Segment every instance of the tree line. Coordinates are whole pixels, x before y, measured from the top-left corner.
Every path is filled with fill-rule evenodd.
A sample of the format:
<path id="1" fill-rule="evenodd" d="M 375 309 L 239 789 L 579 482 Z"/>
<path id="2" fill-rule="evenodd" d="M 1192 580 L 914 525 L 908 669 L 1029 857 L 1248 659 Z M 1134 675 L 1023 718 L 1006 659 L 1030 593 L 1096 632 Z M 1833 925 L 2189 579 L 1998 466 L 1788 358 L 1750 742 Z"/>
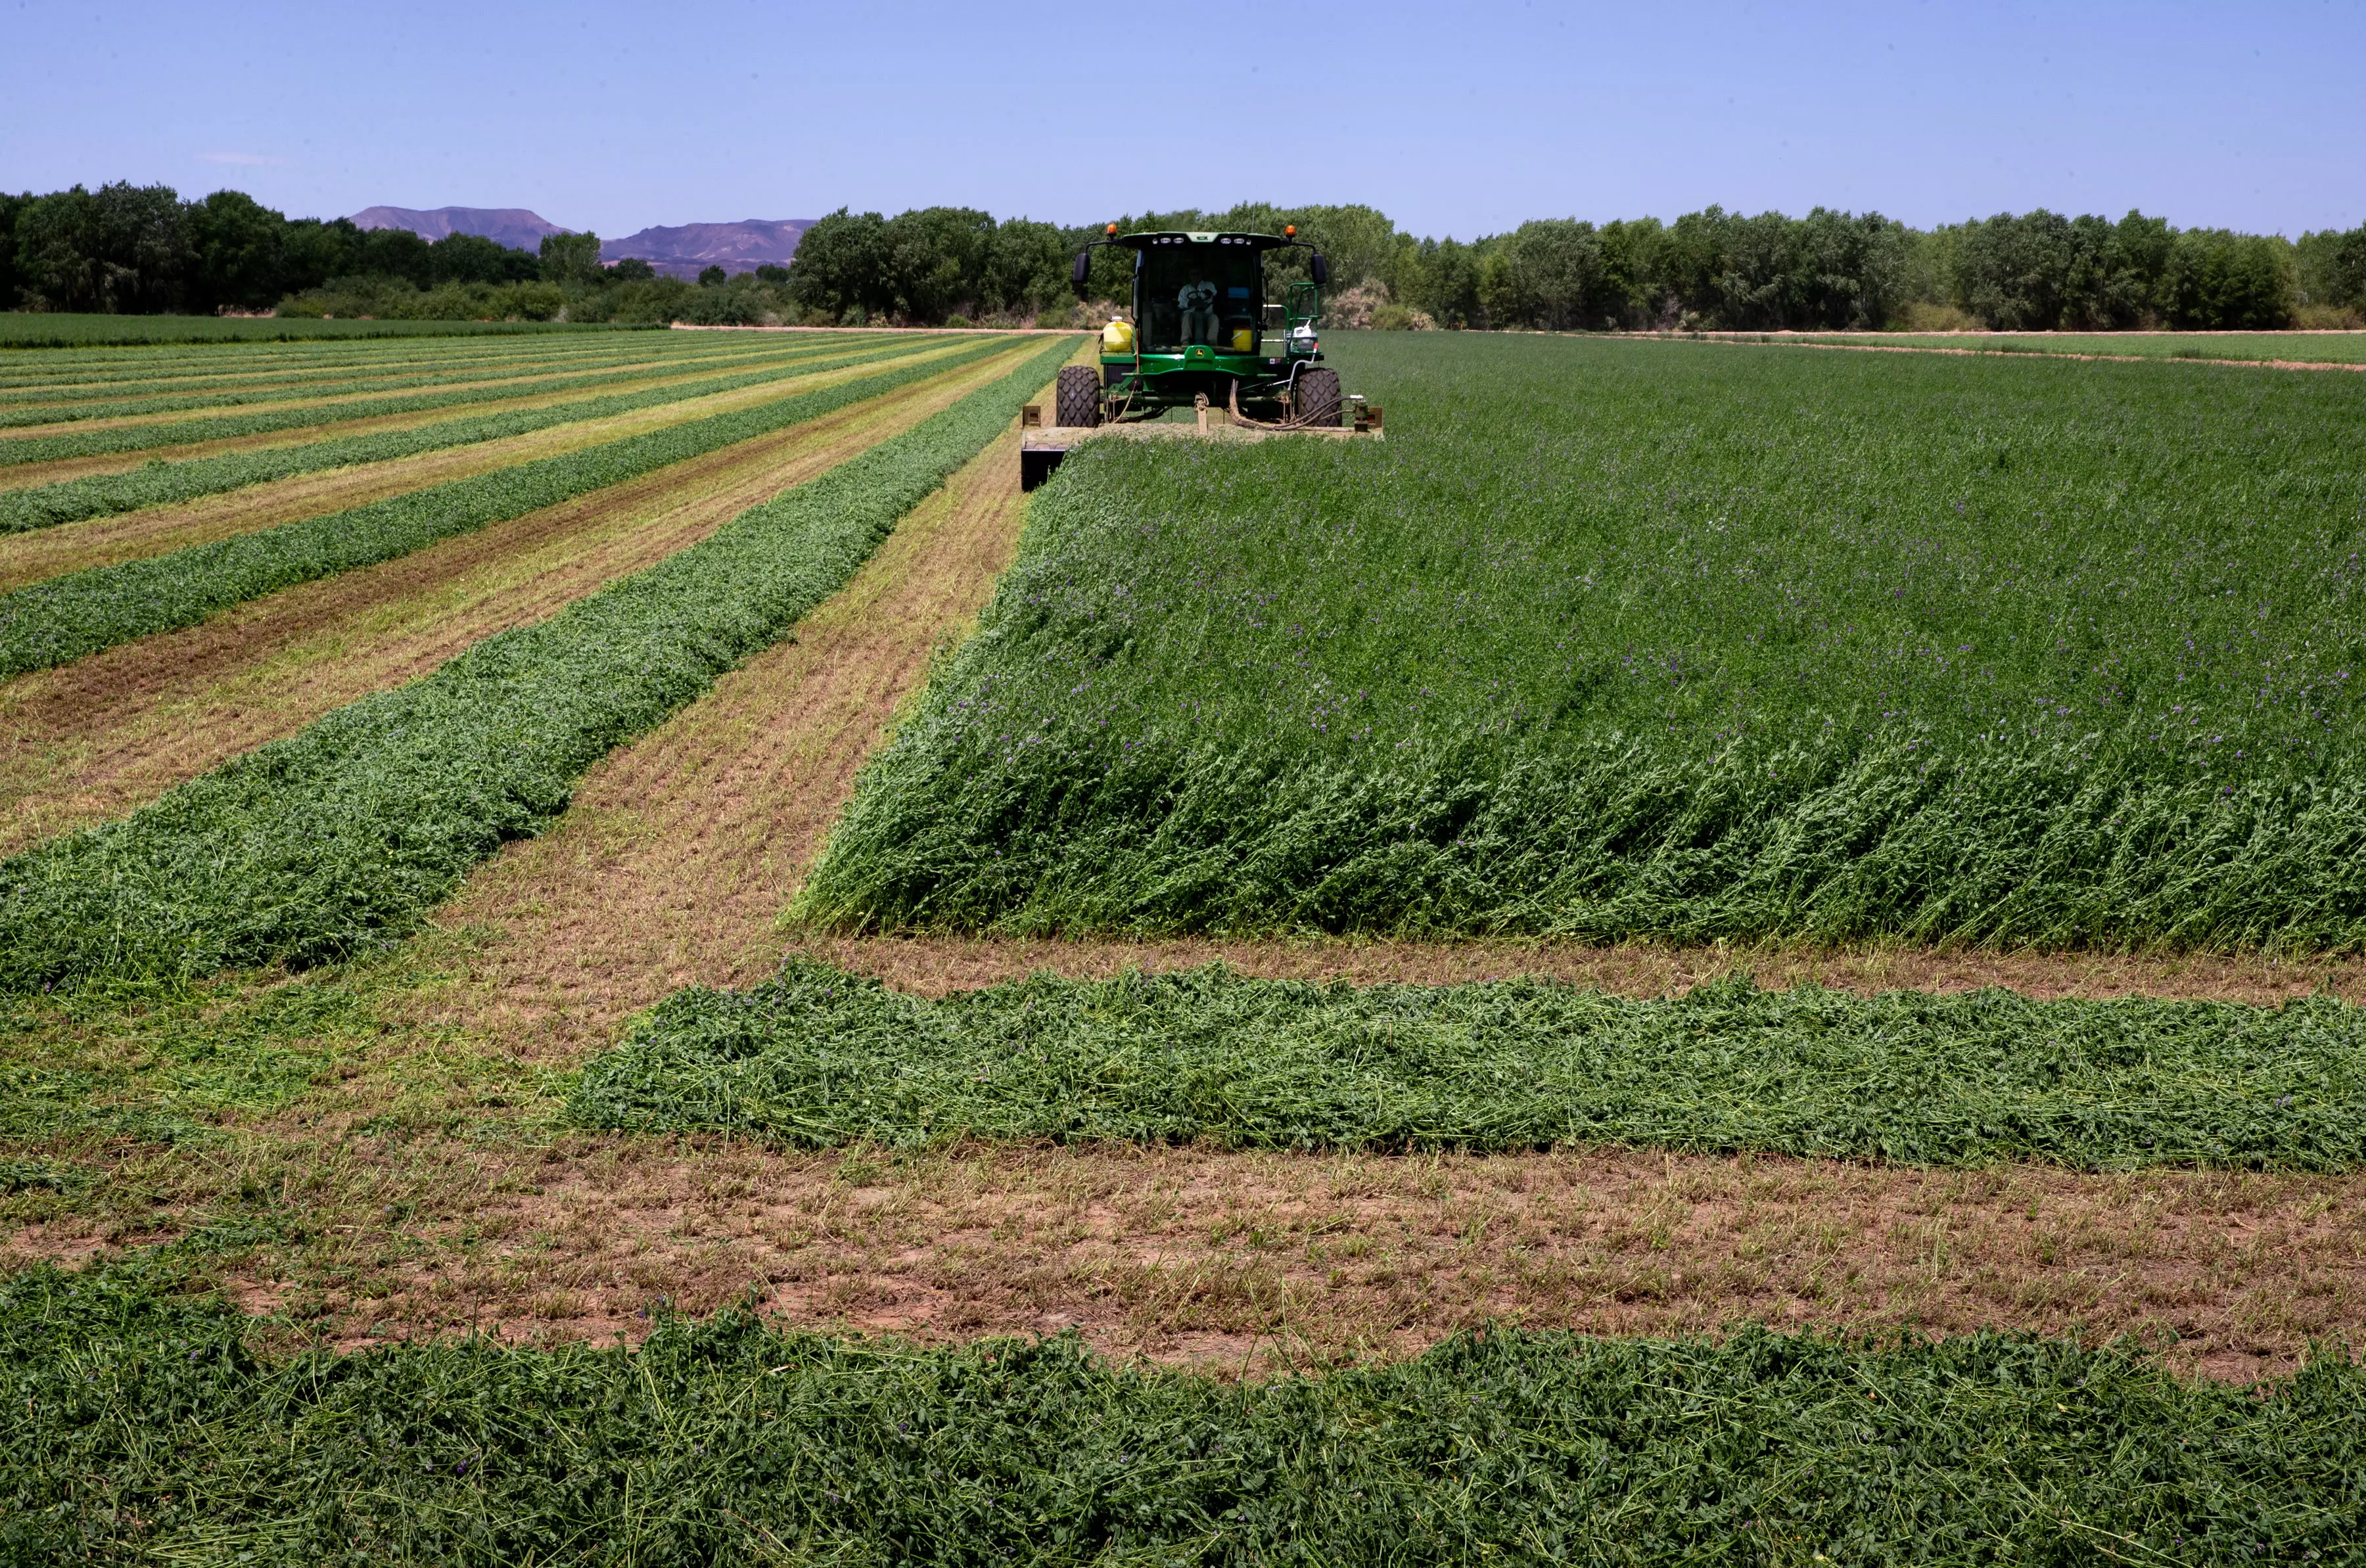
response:
<path id="1" fill-rule="evenodd" d="M 2300 239 L 2184 228 L 2133 211 L 2119 220 L 2034 210 L 1919 231 L 1886 217 L 1816 209 L 1803 218 L 1706 209 L 1673 220 L 1540 220 L 1470 242 L 1410 237 L 1371 207 L 1244 204 L 1218 213 L 1193 209 L 1122 216 L 1120 228 L 1279 232 L 1287 223 L 1328 256 L 1335 290 L 1332 316 L 1358 325 L 1566 330 L 1822 330 L 1973 326 L 2002 330 L 2255 329 L 2366 323 L 2366 228 L 2306 233 Z M 806 231 L 791 271 L 791 299 L 811 316 L 834 321 L 999 321 L 1067 315 L 1070 258 L 1102 231 L 993 217 L 973 209 L 930 208 L 890 218 L 840 209 Z M 1128 254 L 1104 249 L 1090 265 L 1089 291 L 1102 301 L 1126 298 Z M 1282 284 L 1305 275 L 1304 252 L 1279 252 L 1268 260 L 1268 277 Z"/>
<path id="2" fill-rule="evenodd" d="M 731 279 L 711 267 L 697 285 L 658 275 L 644 260 L 601 265 L 597 234 L 571 232 L 547 236 L 535 252 L 509 247 L 478 235 L 455 234 L 432 242 L 404 229 L 361 230 L 347 220 L 289 219 L 242 193 L 226 190 L 186 202 L 170 186 L 117 184 L 38 195 L 0 195 L 0 309 L 130 313 L 235 311 L 424 319 L 507 319 L 756 324 L 793 310 L 785 268 L 763 267 Z"/>
<path id="3" fill-rule="evenodd" d="M 1330 259 L 1334 321 L 1368 326 L 1572 330 L 1852 330 L 1890 327 L 1982 327 L 2001 330 L 2240 329 L 2366 324 L 2366 226 L 2287 238 L 2174 225 L 2133 210 L 2119 220 L 2034 210 L 1917 230 L 1876 213 L 1740 214 L 1715 206 L 1672 220 L 1545 219 L 1471 241 L 1412 237 L 1368 205 L 1283 207 L 1250 202 L 1219 212 L 1187 209 L 1120 216 L 1120 228 L 1279 231 L 1289 224 Z M 0 198 L 0 308 L 109 311 L 274 310 L 291 314 L 481 316 L 631 321 L 977 324 L 1090 321 L 1071 294 L 1070 260 L 1103 231 L 941 206 L 886 216 L 839 209 L 806 231 L 792 265 L 728 277 L 712 267 L 697 285 L 658 276 L 642 261 L 602 265 L 595 234 L 555 234 L 532 254 L 465 234 L 430 243 L 404 230 L 360 231 L 346 220 L 291 220 L 234 190 L 184 203 L 169 186 L 115 186 Z M 1126 298 L 1128 254 L 1095 251 L 1087 290 L 1099 306 Z M 1305 276 L 1305 252 L 1279 251 L 1268 263 L 1277 287 Z"/>

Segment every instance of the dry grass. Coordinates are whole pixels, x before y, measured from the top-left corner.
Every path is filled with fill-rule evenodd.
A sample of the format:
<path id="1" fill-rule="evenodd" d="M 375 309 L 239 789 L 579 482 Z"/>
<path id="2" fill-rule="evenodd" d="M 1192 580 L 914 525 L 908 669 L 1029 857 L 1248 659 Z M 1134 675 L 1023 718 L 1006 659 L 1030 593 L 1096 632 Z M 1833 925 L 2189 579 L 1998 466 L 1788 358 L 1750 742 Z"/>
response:
<path id="1" fill-rule="evenodd" d="M 566 604 L 699 540 L 740 512 L 949 405 L 975 385 L 1008 369 L 1007 355 L 987 362 L 379 565 L 287 590 L 186 629 L 133 643 L 0 685 L 0 853 L 76 827 L 120 816 L 178 783 L 366 694 L 415 678 L 487 635 L 553 614 Z"/>
<path id="2" fill-rule="evenodd" d="M 186 502 L 0 537 L 0 591 L 71 571 L 149 557 L 308 517 L 364 505 L 399 494 L 634 435 L 878 373 L 885 367 L 866 365 L 788 378 L 754 388 L 568 424 L 501 440 L 454 446 L 411 457 L 299 475 Z M 918 365 L 959 351 L 957 346 L 896 362 Z"/>
<path id="3" fill-rule="evenodd" d="M 1160 974 L 1220 961 L 1258 977 L 1377 984 L 1452 984 L 1534 975 L 1635 998 L 1676 995 L 1736 970 L 1748 970 L 1768 989 L 1811 983 L 1867 995 L 1890 989 L 1944 993 L 2000 986 L 2039 998 L 2146 996 L 2268 1004 L 2326 992 L 2366 1003 L 2366 959 L 2358 956 L 2011 952 L 1894 947 L 1830 949 L 1785 944 L 1696 946 L 1642 943 L 1606 946 L 1548 941 L 1418 942 L 1323 938 L 1263 942 L 1189 938 L 1155 941 L 837 937 L 798 932 L 785 946 L 880 978 L 901 989 L 930 996 L 986 986 L 1045 971 L 1074 978 L 1109 977 L 1132 967 Z"/>
<path id="4" fill-rule="evenodd" d="M 267 1190 L 302 1219 L 303 1237 L 225 1258 L 211 1273 L 254 1309 L 287 1312 L 344 1343 L 475 1329 L 560 1339 L 637 1334 L 659 1299 L 693 1313 L 754 1297 L 795 1323 L 941 1339 L 1077 1326 L 1106 1350 L 1183 1361 L 1407 1354 L 1466 1325 L 1502 1317 L 1602 1334 L 1692 1335 L 1742 1323 L 1955 1332 L 2001 1325 L 2097 1338 L 2130 1333 L 2168 1348 L 2172 1366 L 2236 1380 L 2290 1372 L 2314 1340 L 2354 1336 L 2366 1313 L 2366 1179 L 2166 1172 L 2095 1178 L 2026 1168 L 1938 1172 L 1768 1157 L 1695 1158 L 1612 1149 L 1489 1156 L 1315 1156 L 1168 1148 L 952 1148 L 901 1158 L 864 1150 L 794 1156 L 742 1145 L 564 1135 L 535 1147 L 441 1134 L 334 1136 L 283 1123 L 228 1163 L 156 1158 L 119 1168 L 117 1184 L 178 1202 Z M 117 1214 L 62 1217 L 26 1226 L 0 1255 L 0 1268 L 156 1239 L 178 1227 L 152 1209 L 128 1204 Z"/>

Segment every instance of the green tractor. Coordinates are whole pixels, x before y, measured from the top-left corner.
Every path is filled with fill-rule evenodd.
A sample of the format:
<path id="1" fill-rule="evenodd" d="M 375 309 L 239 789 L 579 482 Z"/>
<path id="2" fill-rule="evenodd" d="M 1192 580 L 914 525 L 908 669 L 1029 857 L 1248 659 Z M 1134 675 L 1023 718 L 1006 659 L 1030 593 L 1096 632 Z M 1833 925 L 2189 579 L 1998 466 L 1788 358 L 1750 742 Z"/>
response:
<path id="1" fill-rule="evenodd" d="M 1211 434 L 1210 421 L 1240 436 L 1286 433 L 1377 434 L 1379 412 L 1343 393 L 1337 373 L 1324 365 L 1319 343 L 1320 289 L 1329 279 L 1324 256 L 1296 239 L 1294 225 L 1279 236 L 1255 233 L 1155 231 L 1119 235 L 1111 223 L 1107 237 L 1076 254 L 1071 279 L 1080 298 L 1086 291 L 1093 248 L 1112 247 L 1133 252 L 1132 321 L 1112 321 L 1102 336 L 1098 367 L 1071 365 L 1058 372 L 1053 431 L 1027 441 L 1022 456 L 1022 485 L 1031 490 L 1055 467 L 1076 432 L 1108 426 L 1150 425 L 1172 409 L 1196 409 L 1199 434 Z M 1311 279 L 1290 283 L 1283 300 L 1268 303 L 1263 265 L 1267 253 L 1283 249 L 1309 250 Z"/>

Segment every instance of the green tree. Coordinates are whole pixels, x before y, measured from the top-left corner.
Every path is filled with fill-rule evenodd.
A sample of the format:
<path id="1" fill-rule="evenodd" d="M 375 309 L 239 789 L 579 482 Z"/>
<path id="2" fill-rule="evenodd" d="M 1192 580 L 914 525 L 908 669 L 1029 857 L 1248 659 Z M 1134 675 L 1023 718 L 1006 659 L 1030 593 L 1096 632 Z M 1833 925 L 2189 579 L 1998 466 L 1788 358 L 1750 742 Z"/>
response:
<path id="1" fill-rule="evenodd" d="M 700 271 L 697 280 L 700 286 L 707 288 L 719 288 L 726 283 L 727 276 L 726 270 L 720 265 L 710 265 Z"/>
<path id="2" fill-rule="evenodd" d="M 13 196 L 0 192 L 0 310 L 15 309 L 20 299 L 22 279 L 17 264 L 17 238 L 19 216 L 36 199 L 28 193 Z"/>
<path id="3" fill-rule="evenodd" d="M 545 236 L 539 243 L 539 274 L 545 281 L 565 285 L 593 283 L 601 280 L 600 239 L 593 231 L 564 232 Z M 647 262 L 638 263 L 647 269 Z"/>
<path id="4" fill-rule="evenodd" d="M 500 284 L 536 281 L 541 277 L 540 260 L 535 254 L 503 246 L 487 237 L 456 232 L 433 243 L 429 248 L 430 277 L 433 286 L 454 282 Z"/>
<path id="5" fill-rule="evenodd" d="M 351 273 L 356 276 L 402 278 L 420 289 L 430 287 L 434 280 L 434 261 L 429 243 L 410 230 L 390 228 L 359 231 L 358 241 L 347 260 Z"/>
<path id="6" fill-rule="evenodd" d="M 136 186 L 119 181 L 90 193 L 80 186 L 32 200 L 17 215 L 17 259 L 25 289 L 50 310 L 132 313 L 170 310 L 180 305 L 191 260 L 184 209 L 175 191 L 165 186 Z"/>
<path id="7" fill-rule="evenodd" d="M 2295 282 L 2300 303 L 2366 311 L 2366 224 L 2347 231 L 2327 230 L 2305 232 L 2294 247 Z"/>
<path id="8" fill-rule="evenodd" d="M 316 288 L 332 277 L 348 276 L 358 270 L 356 261 L 363 245 L 363 233 L 345 218 L 324 221 L 308 219 L 289 221 L 282 234 L 280 290 L 284 296 Z"/>
<path id="9" fill-rule="evenodd" d="M 991 215 L 974 209 L 937 207 L 907 211 L 887 221 L 883 231 L 894 315 L 915 321 L 940 322 L 955 312 L 974 316 L 982 312 L 981 293 L 986 284 L 996 224 Z"/>
<path id="10" fill-rule="evenodd" d="M 1480 298 L 1488 323 L 1493 326 L 1525 326 L 1547 331 L 1600 327 L 1616 312 L 1599 236 L 1592 223 L 1575 219 L 1534 220 L 1522 225 L 1489 254 L 1481 270 Z"/>
<path id="11" fill-rule="evenodd" d="M 235 190 L 220 190 L 187 207 L 186 222 L 194 265 L 187 301 L 196 310 L 209 311 L 226 307 L 254 310 L 270 308 L 287 291 L 286 240 L 289 226 L 284 215 Z"/>
<path id="12" fill-rule="evenodd" d="M 889 277 L 884 219 L 876 212 L 855 215 L 843 207 L 812 224 L 801 237 L 790 267 L 792 296 L 804 307 L 840 318 L 858 312 L 864 317 L 886 313 L 893 295 Z"/>
<path id="13" fill-rule="evenodd" d="M 2267 330 L 2289 326 L 2295 300 L 2290 246 L 2279 237 L 2245 235 L 2223 230 L 2186 230 L 2176 234 L 2162 285 L 2162 306 L 2170 326 L 2189 329 Z"/>
<path id="14" fill-rule="evenodd" d="M 2052 330 L 2062 325 L 2076 243 L 2069 220 L 2040 208 L 2023 215 L 2000 214 L 1966 224 L 1957 248 L 1955 284 L 1957 304 L 1993 328 L 2003 330 Z"/>

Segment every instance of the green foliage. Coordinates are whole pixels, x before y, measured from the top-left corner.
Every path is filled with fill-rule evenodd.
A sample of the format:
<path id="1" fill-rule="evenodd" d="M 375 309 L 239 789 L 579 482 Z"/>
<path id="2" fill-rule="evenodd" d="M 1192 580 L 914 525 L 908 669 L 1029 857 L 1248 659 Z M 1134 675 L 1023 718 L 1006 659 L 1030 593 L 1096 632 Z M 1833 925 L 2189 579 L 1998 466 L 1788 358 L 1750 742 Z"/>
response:
<path id="1" fill-rule="evenodd" d="M 0 491 L 0 533 L 18 532 L 198 497 L 293 475 L 366 462 L 384 461 L 456 446 L 498 439 L 770 381 L 916 352 L 912 344 L 892 344 L 851 355 L 836 353 L 844 344 L 832 340 L 829 358 L 773 359 L 765 369 L 508 412 L 175 462 L 152 461 L 138 468 Z M 0 640 L 5 640 L 8 601 L 0 595 Z M 596 384 L 606 378 L 583 378 L 585 384 Z"/>
<path id="2" fill-rule="evenodd" d="M 2031 1001 L 2001 989 L 1957 996 L 1755 990 L 1746 977 L 1700 987 L 1680 1000 L 1634 1001 L 1539 981 L 1365 987 L 1243 979 L 1219 965 L 1182 975 L 1077 982 L 1047 976 L 930 1001 L 814 963 L 794 960 L 777 977 L 741 994 L 692 988 L 663 1002 L 625 1043 L 588 1064 L 569 1111 L 580 1124 L 644 1132 L 720 1130 L 814 1147 L 866 1142 L 906 1147 L 964 1139 L 1193 1142 L 1262 1148 L 1495 1151 L 1604 1144 L 1957 1166 L 2034 1159 L 2094 1170 L 2193 1164 L 2344 1170 L 2366 1161 L 2366 1016 L 2332 998 L 2270 1009 L 2166 1001 Z"/>
<path id="3" fill-rule="evenodd" d="M 366 1049 L 381 1026 L 371 1006 L 350 989 L 299 981 L 260 989 L 202 987 L 185 996 L 73 995 L 0 1000 L 0 1035 L 6 1043 L 0 1065 L 0 1138 L 55 1146 L 60 1140 L 136 1138 L 159 1145 L 207 1139 L 224 1111 L 265 1114 L 279 1110 L 328 1075 L 335 1059 Z M 87 1168 L 67 1164 L 53 1189 L 91 1179 Z"/>
<path id="4" fill-rule="evenodd" d="M 955 313 L 972 318 L 1028 312 L 1067 298 L 1066 267 L 1075 248 L 1069 235 L 1051 225 L 1014 219 L 999 222 L 975 209 L 933 208 L 908 211 L 892 219 L 841 209 L 817 221 L 801 236 L 789 277 L 792 297 L 801 307 L 834 318 L 881 319 L 938 324 Z"/>
<path id="5" fill-rule="evenodd" d="M 73 834 L 0 863 L 0 990 L 25 991 L 100 976 L 198 976 L 230 966 L 326 961 L 408 931 L 502 840 L 535 833 L 566 807 L 575 778 L 614 746 L 656 725 L 835 591 L 907 512 L 1010 423 L 1076 344 L 1062 338 L 941 413 L 738 517 L 702 542 L 543 621 L 490 637 L 412 684 L 366 699 L 175 789 L 126 819 Z M 961 356 L 533 466 L 389 503 L 380 522 L 316 529 L 297 546 L 185 561 L 181 572 L 158 572 L 142 590 L 158 596 L 227 582 L 252 589 L 263 576 L 321 571 L 373 550 L 389 553 L 837 408 L 913 378 L 1009 348 L 996 341 Z M 96 613 L 87 603 L 61 625 L 77 628 Z M 205 602 L 191 596 L 170 613 L 187 615 Z"/>
<path id="6" fill-rule="evenodd" d="M 580 232 L 565 231 L 542 237 L 539 247 L 539 275 L 544 281 L 555 284 L 585 284 L 598 281 L 601 273 L 600 243 L 597 233 L 588 231 Z"/>
<path id="7" fill-rule="evenodd" d="M 2366 223 L 2347 232 L 2329 230 L 2304 233 L 2294 248 L 2296 287 L 2303 304 L 2366 312 Z"/>
<path id="8" fill-rule="evenodd" d="M 1768 351 L 1704 345 L 1371 333 L 1346 341 L 1342 367 L 1393 415 L 1387 445 L 1090 446 L 1035 496 L 1023 548 L 980 626 L 868 770 L 797 908 L 828 925 L 886 930 L 1537 932 L 1592 939 L 1808 937 L 2088 947 L 2355 948 L 2366 943 L 2366 379 L 2157 365 Z"/>
<path id="9" fill-rule="evenodd" d="M 156 311 L 177 308 L 185 296 L 190 239 L 182 206 L 172 188 L 116 182 L 91 192 L 81 186 L 32 199 L 17 216 L 15 226 L 21 288 L 36 309 L 107 313 Z"/>
<path id="10" fill-rule="evenodd" d="M 1414 1361 L 1247 1383 L 1096 1359 L 1076 1337 L 931 1349 L 776 1330 L 738 1311 L 699 1324 L 664 1315 L 639 1348 L 512 1348 L 490 1338 L 267 1357 L 249 1346 L 250 1324 L 218 1300 L 170 1293 L 163 1261 L 64 1274 L 42 1264 L 0 1287 L 0 1375 L 10 1391 L 13 1440 L 0 1452 L 0 1551 L 20 1561 L 218 1556 L 259 1563 L 646 1562 L 1398 1564 L 1789 1562 L 2075 1564 L 2104 1558 L 2198 1564 L 2358 1561 L 2360 1371 L 2331 1355 L 2269 1391 L 2174 1380 L 2134 1352 L 2004 1335 L 1855 1343 L 1747 1329 L 1723 1342 L 1587 1339 L 1502 1327 L 1455 1337 Z"/>
<path id="11" fill-rule="evenodd" d="M 228 307 L 249 310 L 267 310 L 282 294 L 287 271 L 285 217 L 237 191 L 221 190 L 188 206 L 186 215 L 194 288 L 189 304 L 200 312 Z"/>
<path id="12" fill-rule="evenodd" d="M 2070 220 L 2041 209 L 2022 216 L 2006 214 L 1964 225 L 1952 255 L 1955 301 L 1992 328 L 2004 330 L 2119 329 L 2158 323 L 2187 329 L 2263 329 L 2287 326 L 2297 302 L 2290 244 L 2277 237 L 2245 236 L 2217 230 L 2178 230 L 2133 210 L 2115 225 L 2091 215 Z"/>
<path id="13" fill-rule="evenodd" d="M 50 668 L 133 638 L 192 625 L 224 608 L 278 590 L 375 563 L 814 418 L 1001 349 L 990 343 L 954 358 L 934 360 L 400 494 L 347 511 L 309 517 L 157 556 L 96 567 L 29 584 L 0 596 L 0 676 Z"/>
<path id="14" fill-rule="evenodd" d="M 2296 300 L 2290 246 L 2279 238 L 2243 235 L 2222 230 L 2187 230 L 2176 235 L 2158 287 L 2162 318 L 2174 329 L 2250 330 L 2282 327 L 2289 324 Z"/>

